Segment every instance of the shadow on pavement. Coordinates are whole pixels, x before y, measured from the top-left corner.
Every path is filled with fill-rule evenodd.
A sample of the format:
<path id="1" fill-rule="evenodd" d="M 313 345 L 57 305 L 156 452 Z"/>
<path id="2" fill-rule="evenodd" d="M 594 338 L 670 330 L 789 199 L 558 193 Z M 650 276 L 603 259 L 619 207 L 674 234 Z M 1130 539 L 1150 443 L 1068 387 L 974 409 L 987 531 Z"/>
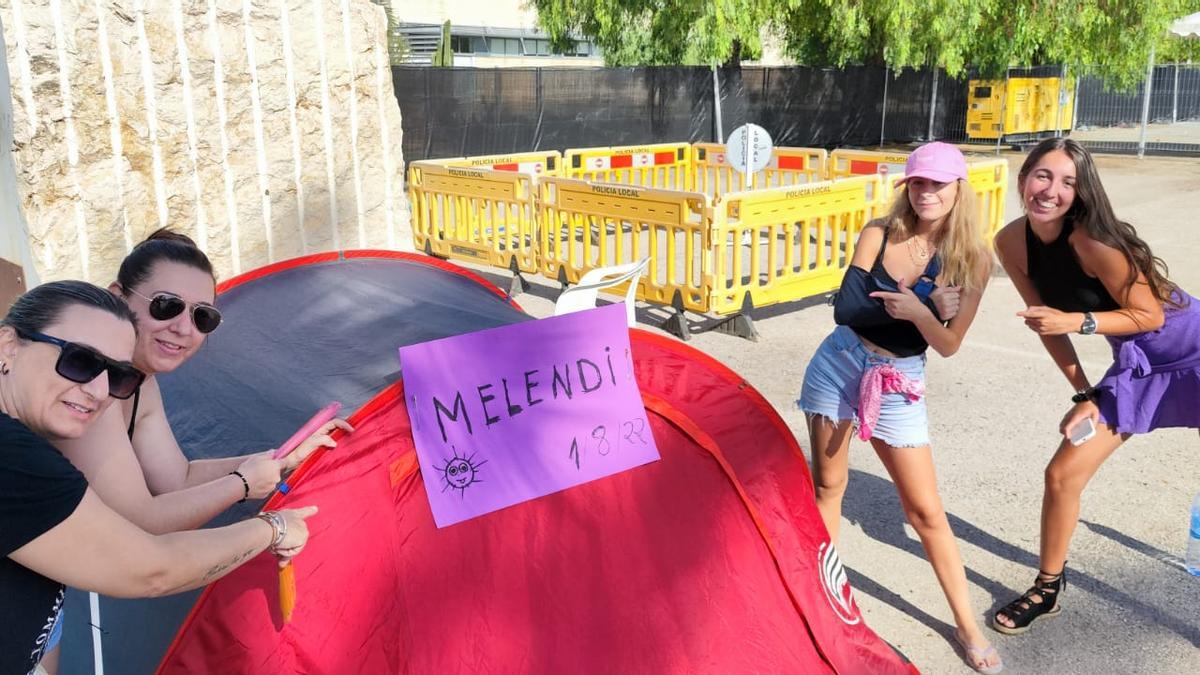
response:
<path id="1" fill-rule="evenodd" d="M 1094 533 L 1107 538 L 1128 548 L 1160 562 L 1168 566 L 1186 572 L 1185 562 L 1182 558 L 1157 548 L 1106 526 L 1080 519 L 1080 524 L 1088 528 Z"/>
<path id="2" fill-rule="evenodd" d="M 889 481 L 868 473 L 851 469 L 850 482 L 843 505 L 843 517 L 859 527 L 871 538 L 921 558 L 926 557 L 918 539 L 910 537 L 904 528 L 904 517 L 894 485 Z M 1068 584 L 1116 606 L 1122 607 L 1152 623 L 1176 633 L 1200 648 L 1200 626 L 1194 626 L 1133 595 L 1077 570 L 1067 569 Z M 1011 544 L 948 512 L 947 517 L 957 538 L 1028 569 L 1031 583 L 1038 563 L 1036 555 Z M 868 585 L 857 588 L 920 621 L 932 629 L 941 631 L 945 624 L 923 612 L 874 581 L 864 578 Z M 1182 569 L 1173 556 L 1112 529 L 1081 520 L 1089 529 L 1166 564 Z M 987 590 L 995 603 L 987 612 L 988 617 L 1007 603 L 1017 598 L 1024 589 L 1016 590 L 980 574 L 968 566 L 966 570 L 967 580 Z M 1036 513 L 1032 513 L 1030 527 L 1036 527 Z M 934 581 L 933 571 L 929 569 L 929 580 Z"/>

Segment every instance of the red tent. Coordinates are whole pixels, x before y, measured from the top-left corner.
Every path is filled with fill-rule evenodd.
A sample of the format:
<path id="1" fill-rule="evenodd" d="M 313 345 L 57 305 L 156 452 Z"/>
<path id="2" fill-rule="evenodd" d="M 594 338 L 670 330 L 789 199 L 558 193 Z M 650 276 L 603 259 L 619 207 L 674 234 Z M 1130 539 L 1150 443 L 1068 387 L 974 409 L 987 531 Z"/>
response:
<path id="1" fill-rule="evenodd" d="M 397 370 L 396 346 L 529 318 L 501 292 L 467 271 L 420 256 L 378 252 L 348 252 L 291 261 L 226 282 L 219 300 L 228 322 L 216 333 L 226 344 L 209 346 L 163 387 L 180 435 L 227 434 L 280 439 L 329 399 L 351 400 L 371 385 L 343 373 L 373 373 L 376 393 L 350 419 L 357 429 L 332 452 L 317 453 L 293 476 L 291 492 L 269 499 L 266 509 L 317 504 L 310 543 L 294 564 L 298 602 L 291 622 L 281 623 L 276 564 L 266 553 L 206 589 L 183 624 L 159 668 L 160 673 L 513 673 L 639 672 L 916 673 L 916 669 L 865 626 L 817 511 L 805 460 L 790 430 L 762 396 L 731 370 L 684 343 L 639 330 L 631 331 L 635 367 L 661 461 L 439 530 L 435 528 L 420 478 Z M 291 417 L 273 428 L 237 431 L 244 419 Z"/>

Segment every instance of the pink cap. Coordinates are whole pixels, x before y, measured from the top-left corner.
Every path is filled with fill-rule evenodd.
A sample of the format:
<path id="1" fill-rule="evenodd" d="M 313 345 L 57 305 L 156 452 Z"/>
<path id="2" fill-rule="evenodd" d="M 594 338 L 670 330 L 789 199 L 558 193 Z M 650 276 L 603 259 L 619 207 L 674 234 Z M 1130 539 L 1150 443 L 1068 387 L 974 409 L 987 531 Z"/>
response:
<path id="1" fill-rule="evenodd" d="M 941 142 L 932 142 L 919 147 L 908 157 L 905 167 L 904 181 L 918 177 L 945 183 L 960 179 L 967 180 L 967 165 L 964 156 L 955 146 Z"/>

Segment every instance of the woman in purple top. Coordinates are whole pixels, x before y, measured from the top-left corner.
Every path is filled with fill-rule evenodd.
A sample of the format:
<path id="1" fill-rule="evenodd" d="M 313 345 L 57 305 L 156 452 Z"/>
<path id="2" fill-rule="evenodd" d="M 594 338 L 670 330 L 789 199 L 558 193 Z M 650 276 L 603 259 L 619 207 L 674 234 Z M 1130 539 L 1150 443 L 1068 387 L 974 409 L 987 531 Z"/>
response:
<path id="1" fill-rule="evenodd" d="M 1040 569 L 1032 588 L 996 613 L 991 626 L 1006 634 L 1024 633 L 1035 619 L 1060 612 L 1058 601 L 1063 588 L 1067 549 L 1079 516 L 1081 492 L 1102 464 L 1130 435 L 1164 427 L 1200 427 L 1200 304 L 1168 279 L 1166 267 L 1130 225 L 1116 218 L 1088 151 L 1070 139 L 1047 139 L 1034 148 L 1019 171 L 1018 185 L 1026 216 L 1009 223 L 994 239 L 999 259 L 1029 308 L 1018 313 L 1039 336 L 1052 359 L 1075 390 L 1071 407 L 1059 425 L 1064 437 L 1046 470 L 1041 520 Z M 1099 382 L 1092 387 L 1069 338 L 1070 333 L 1105 335 L 1112 348 L 1114 361 Z"/>

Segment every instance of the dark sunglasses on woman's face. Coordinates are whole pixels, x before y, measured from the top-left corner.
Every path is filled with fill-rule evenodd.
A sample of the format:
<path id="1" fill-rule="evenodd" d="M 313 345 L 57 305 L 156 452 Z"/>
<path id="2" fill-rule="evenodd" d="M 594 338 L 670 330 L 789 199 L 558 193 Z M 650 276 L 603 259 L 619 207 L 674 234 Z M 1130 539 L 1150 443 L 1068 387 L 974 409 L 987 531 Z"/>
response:
<path id="1" fill-rule="evenodd" d="M 128 289 L 134 294 L 149 301 L 149 313 L 152 318 L 162 321 L 173 319 L 178 316 L 187 308 L 187 304 L 180 296 L 167 292 L 156 292 L 153 297 L 148 297 L 132 289 Z M 212 333 L 220 324 L 222 319 L 221 312 L 211 305 L 203 304 L 193 304 L 191 310 L 191 316 L 193 323 L 198 331 L 204 334 Z"/>
<path id="2" fill-rule="evenodd" d="M 17 334 L 22 338 L 58 346 L 61 351 L 55 366 L 56 372 L 66 379 L 76 383 L 83 384 L 90 382 L 107 370 L 109 393 L 112 397 L 119 399 L 128 399 L 143 382 L 146 375 L 129 363 L 113 360 L 90 347 L 37 332 L 18 330 Z"/>

